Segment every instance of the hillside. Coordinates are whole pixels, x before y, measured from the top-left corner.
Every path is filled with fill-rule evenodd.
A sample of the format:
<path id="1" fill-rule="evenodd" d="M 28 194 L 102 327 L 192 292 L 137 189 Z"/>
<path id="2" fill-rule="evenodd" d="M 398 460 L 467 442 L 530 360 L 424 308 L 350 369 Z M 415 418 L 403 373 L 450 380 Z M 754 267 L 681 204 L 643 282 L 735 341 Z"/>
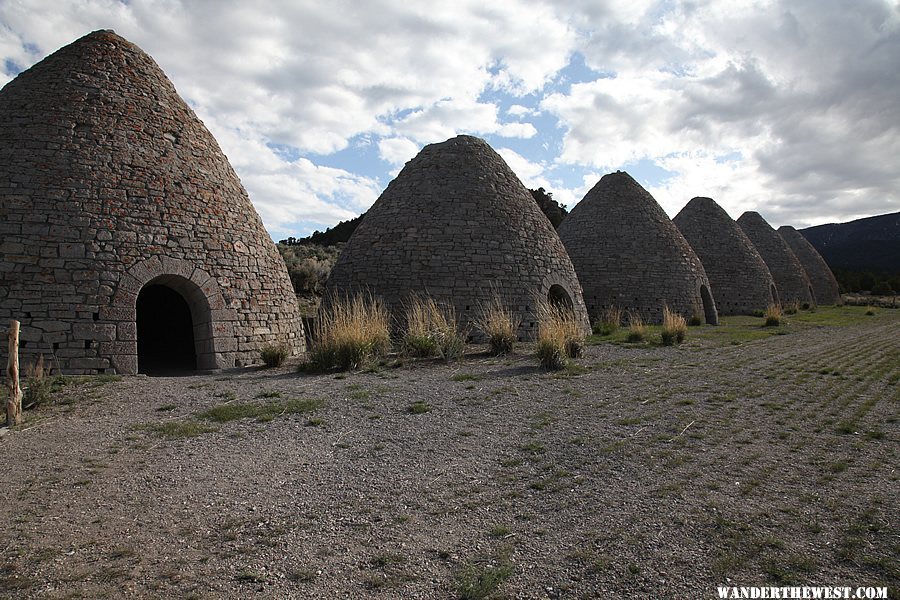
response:
<path id="1" fill-rule="evenodd" d="M 799 230 L 819 252 L 833 270 L 868 271 L 885 274 L 893 274 L 900 273 L 900 212 L 860 219 L 845 223 L 821 225 Z"/>

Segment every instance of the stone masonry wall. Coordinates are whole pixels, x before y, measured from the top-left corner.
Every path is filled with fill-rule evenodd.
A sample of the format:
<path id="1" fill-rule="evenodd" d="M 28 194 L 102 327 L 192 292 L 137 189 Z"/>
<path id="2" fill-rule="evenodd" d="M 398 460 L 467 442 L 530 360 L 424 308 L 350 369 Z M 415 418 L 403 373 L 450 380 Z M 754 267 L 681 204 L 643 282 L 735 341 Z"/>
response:
<path id="1" fill-rule="evenodd" d="M 304 338 L 295 299 L 284 264 L 234 172 L 212 136 L 179 95 L 155 62 L 136 46 L 113 33 L 98 30 L 59 50 L 17 77 L 0 91 L 0 320 L 22 320 L 22 353 L 52 355 L 66 373 L 134 372 L 138 369 L 134 303 L 142 286 L 153 280 L 178 290 L 192 307 L 200 368 L 234 367 L 258 361 L 259 346 L 270 341 L 285 341 L 302 351 Z"/>
<path id="2" fill-rule="evenodd" d="M 769 224 L 756 212 L 749 211 L 740 216 L 737 223 L 751 241 L 765 262 L 775 282 L 781 303 L 798 302 L 802 304 L 814 302 L 811 284 L 802 266 L 787 244 Z"/>
<path id="3" fill-rule="evenodd" d="M 705 316 L 707 322 L 717 324 L 718 318 L 710 284 L 702 264 L 683 236 L 650 194 L 624 171 L 604 175 L 560 225 L 559 234 L 578 273 L 591 319 L 597 319 L 605 309 L 614 306 L 639 313 L 646 322 L 661 323 L 664 305 L 688 318 L 695 313 Z M 708 295 L 705 304 L 703 296 L 704 289 Z"/>
<path id="4" fill-rule="evenodd" d="M 776 231 L 788 245 L 801 264 L 812 285 L 815 300 L 818 304 L 835 305 L 842 303 L 838 284 L 831 269 L 819 253 L 803 235 L 791 226 L 782 226 Z"/>
<path id="5" fill-rule="evenodd" d="M 524 318 L 518 335 L 525 340 L 536 335 L 535 299 L 547 297 L 552 285 L 561 286 L 572 301 L 577 317 L 588 327 L 581 290 L 573 268 L 558 237 L 521 182 L 496 152 L 483 140 L 469 136 L 459 136 L 441 143 L 429 145 L 407 164 L 370 209 L 336 262 L 327 284 L 326 296 L 346 296 L 364 290 L 384 299 L 396 319 L 402 319 L 402 307 L 412 294 L 427 294 L 454 305 L 462 323 L 472 323 L 480 303 L 488 301 L 495 292 Z"/>
<path id="6" fill-rule="evenodd" d="M 749 315 L 766 308 L 769 304 L 778 303 L 774 281 L 765 263 L 751 242 L 736 223 L 713 199 L 702 197 L 695 197 L 672 219 L 701 261 L 711 284 L 719 315 Z"/>

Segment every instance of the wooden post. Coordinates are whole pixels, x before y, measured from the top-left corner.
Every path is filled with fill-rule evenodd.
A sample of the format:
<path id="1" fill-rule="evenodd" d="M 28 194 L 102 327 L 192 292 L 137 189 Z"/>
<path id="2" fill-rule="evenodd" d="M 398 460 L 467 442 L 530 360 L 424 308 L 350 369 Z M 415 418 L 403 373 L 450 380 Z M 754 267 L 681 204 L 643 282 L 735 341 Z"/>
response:
<path id="1" fill-rule="evenodd" d="M 9 390 L 6 407 L 7 426 L 19 425 L 22 421 L 21 409 L 22 393 L 19 378 L 19 363 L 18 350 L 20 323 L 16 320 L 11 320 L 9 332 L 9 350 L 7 372 Z"/>

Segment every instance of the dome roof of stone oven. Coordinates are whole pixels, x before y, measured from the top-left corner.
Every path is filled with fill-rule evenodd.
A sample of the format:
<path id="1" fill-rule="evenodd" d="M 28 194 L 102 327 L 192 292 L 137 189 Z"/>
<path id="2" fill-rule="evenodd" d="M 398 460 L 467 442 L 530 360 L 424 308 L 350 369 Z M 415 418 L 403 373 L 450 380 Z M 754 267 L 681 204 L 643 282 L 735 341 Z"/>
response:
<path id="1" fill-rule="evenodd" d="M 110 31 L 95 31 L 64 47 L 17 76 L 0 91 L 0 229 L 4 251 L 0 260 L 0 317 L 22 320 L 23 353 L 54 355 L 65 372 L 136 372 L 140 346 L 149 340 L 138 335 L 143 321 L 150 332 L 166 328 L 138 306 L 146 288 L 173 290 L 189 312 L 180 333 L 196 369 L 221 368 L 257 362 L 261 345 L 279 340 L 303 348 L 302 326 L 285 266 L 233 169 L 208 130 L 181 98 L 157 64 L 138 47 Z"/>
<path id="2" fill-rule="evenodd" d="M 661 322 L 663 305 L 687 317 L 701 313 L 709 323 L 718 323 L 717 311 L 704 267 L 683 236 L 651 195 L 624 171 L 604 175 L 562 222 L 558 231 L 578 274 L 590 317 L 595 320 L 608 308 L 615 307 L 639 313 L 645 321 Z"/>
<path id="3" fill-rule="evenodd" d="M 338 258 L 327 283 L 326 297 L 345 296 L 364 290 L 384 299 L 397 320 L 402 319 L 402 305 L 413 295 L 428 294 L 441 302 L 452 302 L 462 322 L 471 322 L 477 315 L 479 304 L 488 301 L 495 292 L 523 318 L 520 337 L 532 338 L 536 331 L 534 312 L 536 298 L 559 297 L 574 308 L 577 316 L 588 327 L 580 286 L 569 258 L 553 227 L 508 165 L 484 140 L 469 136 L 460 136 L 424 147 L 402 170 L 374 203 Z"/>
<path id="4" fill-rule="evenodd" d="M 811 284 L 802 266 L 787 244 L 759 213 L 752 211 L 747 211 L 737 219 L 737 223 L 748 237 L 764 260 L 775 282 L 781 302 L 814 303 Z"/>
<path id="5" fill-rule="evenodd" d="M 765 263 L 751 242 L 731 217 L 712 198 L 694 197 L 672 220 L 701 260 L 715 296 L 716 306 L 720 315 L 747 315 L 766 308 L 770 304 L 779 303 L 774 281 Z"/>
<path id="6" fill-rule="evenodd" d="M 816 303 L 833 305 L 841 303 L 839 286 L 833 273 L 824 259 L 811 243 L 798 231 L 793 227 L 785 225 L 779 228 L 777 232 L 788 245 L 801 264 L 812 285 Z"/>

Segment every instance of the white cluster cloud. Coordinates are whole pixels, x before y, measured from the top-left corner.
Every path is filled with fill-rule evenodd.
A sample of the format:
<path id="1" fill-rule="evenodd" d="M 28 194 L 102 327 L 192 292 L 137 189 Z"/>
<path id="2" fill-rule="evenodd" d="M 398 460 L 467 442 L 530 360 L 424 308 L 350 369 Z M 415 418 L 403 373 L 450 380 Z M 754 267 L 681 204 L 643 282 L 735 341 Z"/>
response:
<path id="1" fill-rule="evenodd" d="M 530 0 L 413 3 L 396 0 L 347 3 L 277 0 L 242 3 L 159 0 L 34 0 L 0 3 L 0 64 L 25 68 L 57 48 L 96 28 L 113 28 L 152 55 L 220 141 L 272 233 L 302 235 L 309 223 L 328 225 L 366 209 L 397 170 L 423 146 L 464 132 L 489 137 L 529 187 L 544 187 L 572 206 L 604 172 L 650 162 L 673 173 L 670 179 L 644 181 L 671 216 L 694 195 L 712 195 L 735 217 L 745 210 L 757 209 L 774 224 L 803 225 L 900 210 L 900 102 L 900 8 L 890 0 L 698 0 L 686 3 L 655 0 L 570 0 L 564 3 Z M 383 161 L 357 173 L 347 155 L 357 151 L 362 139 L 373 145 L 365 160 Z M 540 158 L 507 148 L 510 137 L 547 150 Z M 562 74 L 576 54 L 587 68 L 572 84 Z M 15 69 L 7 66 L 0 73 L 0 85 L 12 77 Z M 327 166 L 340 151 L 345 169 Z"/>

